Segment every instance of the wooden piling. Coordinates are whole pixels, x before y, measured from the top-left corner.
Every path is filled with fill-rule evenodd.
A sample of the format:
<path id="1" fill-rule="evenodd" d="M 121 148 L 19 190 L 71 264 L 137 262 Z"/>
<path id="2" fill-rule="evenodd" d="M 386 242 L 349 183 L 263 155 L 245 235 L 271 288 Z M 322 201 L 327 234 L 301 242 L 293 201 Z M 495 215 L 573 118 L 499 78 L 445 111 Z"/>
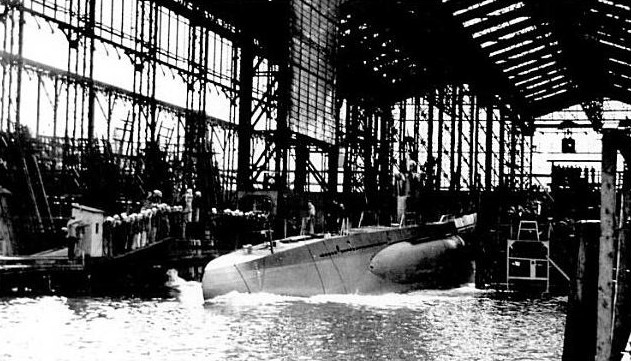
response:
<path id="1" fill-rule="evenodd" d="M 581 242 L 579 246 L 576 277 L 572 285 L 568 305 L 568 312 L 564 345 L 563 360 L 585 360 L 608 361 L 618 360 L 623 350 L 631 328 L 631 308 L 628 283 L 631 279 L 626 271 L 631 267 L 631 260 L 626 243 L 628 236 L 626 232 L 627 226 L 626 220 L 631 210 L 631 187 L 629 175 L 625 173 L 625 181 L 623 187 L 619 228 L 616 228 L 616 171 L 618 150 L 628 163 L 631 158 L 631 139 L 623 133 L 612 130 L 604 130 L 602 142 L 602 160 L 600 222 L 600 235 L 597 254 L 596 249 L 590 250 L 590 240 L 596 240 L 595 231 L 589 232 L 583 226 L 579 238 Z M 590 256 L 598 254 L 597 258 Z"/>
<path id="2" fill-rule="evenodd" d="M 611 357 L 613 307 L 612 303 L 614 291 L 613 278 L 614 254 L 616 193 L 615 184 L 617 153 L 614 135 L 610 132 L 603 132 L 602 147 L 601 199 L 600 222 L 601 233 L 599 245 L 599 263 L 596 313 L 597 317 L 596 332 L 596 361 L 609 361 Z"/>
<path id="3" fill-rule="evenodd" d="M 612 360 L 620 360 L 619 353 L 625 349 L 631 330 L 631 297 L 629 297 L 631 277 L 629 270 L 631 267 L 631 262 L 630 247 L 626 244 L 629 240 L 629 222 L 627 221 L 631 212 L 631 175 L 628 170 L 625 170 L 621 198 L 621 210 L 620 215 L 617 248 L 616 277 L 614 305 L 614 313 L 612 343 Z"/>
<path id="4" fill-rule="evenodd" d="M 576 246 L 576 258 L 575 273 L 572 278 L 568 302 L 562 361 L 593 361 L 595 356 L 596 318 L 594 311 L 596 307 L 596 296 L 598 261 L 598 249 L 599 221 L 583 221 L 577 224 L 578 242 Z"/>

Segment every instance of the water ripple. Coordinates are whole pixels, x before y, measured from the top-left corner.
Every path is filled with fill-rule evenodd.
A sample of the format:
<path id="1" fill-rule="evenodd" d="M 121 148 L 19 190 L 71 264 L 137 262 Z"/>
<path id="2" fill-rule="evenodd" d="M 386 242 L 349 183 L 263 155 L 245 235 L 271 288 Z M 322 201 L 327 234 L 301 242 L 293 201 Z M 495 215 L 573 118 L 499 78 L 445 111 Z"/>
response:
<path id="1" fill-rule="evenodd" d="M 173 300 L 159 300 L 53 297 L 0 299 L 0 337 L 3 341 L 0 359 L 7 360 L 165 360 L 423 360 L 431 361 L 476 360 L 560 360 L 565 313 L 565 302 L 562 298 L 513 300 L 470 288 L 447 291 L 424 291 L 403 295 L 366 296 L 348 295 L 327 295 L 305 298 L 270 295 L 229 294 L 213 300 L 202 306 L 188 306 Z"/>

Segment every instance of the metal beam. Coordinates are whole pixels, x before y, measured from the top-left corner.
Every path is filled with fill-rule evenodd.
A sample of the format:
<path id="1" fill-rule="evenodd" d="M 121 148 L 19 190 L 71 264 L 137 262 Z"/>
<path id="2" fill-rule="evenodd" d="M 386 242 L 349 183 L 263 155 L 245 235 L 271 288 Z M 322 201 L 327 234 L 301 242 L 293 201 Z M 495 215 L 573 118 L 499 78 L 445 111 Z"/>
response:
<path id="1" fill-rule="evenodd" d="M 500 108 L 500 114 L 499 127 L 500 131 L 499 138 L 499 165 L 498 163 L 499 170 L 498 175 L 499 173 L 499 185 L 504 187 L 504 174 L 505 152 L 505 129 L 506 121 L 508 117 L 507 110 L 504 108 Z"/>
<path id="2" fill-rule="evenodd" d="M 436 182 L 435 189 L 440 190 L 442 182 L 442 167 L 443 145 L 443 134 L 444 130 L 443 126 L 444 122 L 444 113 L 443 106 L 438 106 L 438 138 L 437 143 L 438 147 L 437 151 L 436 172 Z M 444 90 L 442 87 L 438 92 L 438 104 L 444 104 Z"/>
<path id="3" fill-rule="evenodd" d="M 450 114 L 451 118 L 450 135 L 449 170 L 449 190 L 456 190 L 456 182 L 460 182 L 457 178 L 456 171 L 456 131 L 458 114 L 457 113 L 458 96 L 459 90 L 457 86 L 451 86 L 451 101 Z"/>
<path id="4" fill-rule="evenodd" d="M 18 62 L 17 77 L 16 100 L 15 106 L 16 108 L 16 117 L 15 115 L 16 130 L 19 128 L 21 120 L 21 107 L 22 85 L 23 52 L 24 38 L 24 12 L 23 8 L 19 8 L 18 29 L 18 52 L 17 56 Z"/>
<path id="5" fill-rule="evenodd" d="M 469 124 L 469 160 L 470 158 L 469 167 L 469 188 L 476 188 L 477 186 L 475 179 L 475 176 L 477 168 L 477 141 L 476 137 L 477 135 L 476 128 L 478 120 L 477 100 L 474 96 L 470 95 L 469 98 L 470 107 Z"/>
<path id="6" fill-rule="evenodd" d="M 485 165 L 485 190 L 489 192 L 492 188 L 492 175 L 493 171 L 492 169 L 493 151 L 492 147 L 493 143 L 493 108 L 490 104 L 486 109 L 486 128 Z"/>
<path id="7" fill-rule="evenodd" d="M 94 138 L 94 114 L 96 93 L 94 87 L 93 81 L 94 75 L 94 55 L 95 51 L 94 38 L 90 36 L 87 40 L 89 41 L 89 63 L 88 78 L 91 80 L 88 84 L 89 91 L 88 110 L 88 132 L 87 136 L 90 147 L 92 146 L 92 142 Z M 95 24 L 96 0 L 88 0 L 88 20 L 86 25 L 88 34 L 94 34 Z"/>
<path id="8" fill-rule="evenodd" d="M 511 120 L 510 133 L 510 176 L 509 185 L 510 189 L 515 189 L 516 168 L 517 166 L 516 160 L 517 146 L 517 130 L 515 122 Z"/>
<path id="9" fill-rule="evenodd" d="M 464 111 L 463 107 L 464 95 L 464 87 L 458 87 L 457 104 L 458 109 L 457 112 L 457 121 L 458 125 L 457 132 L 458 136 L 457 145 L 457 154 L 456 177 L 457 179 L 455 185 L 455 190 L 460 190 L 462 181 L 462 166 L 464 154 L 463 153 L 463 139 L 464 135 L 463 133 Z"/>
<path id="10" fill-rule="evenodd" d="M 391 108 L 388 104 L 381 106 L 379 117 L 381 122 L 380 126 L 381 132 L 380 137 L 379 160 L 379 183 L 380 201 L 384 209 L 382 209 L 389 217 L 389 210 L 388 206 L 391 201 L 392 195 L 392 171 L 391 173 L 392 161 L 391 157 L 392 151 L 392 134 L 391 130 L 393 125 L 393 120 Z"/>
<path id="11" fill-rule="evenodd" d="M 253 40 L 249 34 L 242 34 L 241 43 L 240 62 L 239 87 L 239 111 L 238 140 L 239 138 L 238 151 L 237 186 L 237 191 L 249 191 L 252 189 L 251 164 L 252 110 L 252 100 L 254 69 L 254 45 Z"/>
<path id="12" fill-rule="evenodd" d="M 294 147 L 295 153 L 295 161 L 294 184 L 294 191 L 298 193 L 304 193 L 306 189 L 307 185 L 307 171 L 309 159 L 309 149 L 307 144 L 302 143 L 298 144 Z"/>
<path id="13" fill-rule="evenodd" d="M 427 184 L 431 189 L 434 184 L 434 174 L 435 166 L 436 162 L 434 158 L 434 140 L 433 136 L 434 130 L 435 91 L 433 89 L 428 96 L 428 116 L 427 120 L 428 124 L 427 137 L 427 150 L 428 154 L 427 159 L 427 164 L 428 166 L 426 170 L 427 174 Z"/>
<path id="14" fill-rule="evenodd" d="M 511 47 L 528 40 L 540 39 L 544 37 L 541 35 L 535 35 L 533 31 L 528 31 L 526 32 L 518 33 L 511 37 L 500 40 L 496 39 L 494 43 L 482 49 L 489 54 L 503 50 Z"/>
<path id="15" fill-rule="evenodd" d="M 585 101 L 580 103 L 584 111 L 588 118 L 592 123 L 593 128 L 597 130 L 602 128 L 603 122 L 603 98 L 597 98 L 590 101 Z"/>
<path id="16" fill-rule="evenodd" d="M 488 14 L 479 22 L 475 24 L 465 28 L 471 34 L 480 32 L 503 25 L 508 23 L 512 20 L 522 17 L 531 17 L 531 12 L 524 6 L 512 9 L 511 11 L 506 12 L 499 15 L 490 16 Z"/>
<path id="17" fill-rule="evenodd" d="M 460 4 L 457 3 L 453 6 L 463 10 L 473 5 L 477 5 L 475 8 L 467 11 L 457 17 L 463 20 L 471 20 L 477 18 L 482 18 L 487 16 L 488 14 L 506 7 L 514 3 L 510 0 L 497 0 L 490 2 L 481 2 L 479 1 Z"/>
<path id="18" fill-rule="evenodd" d="M 338 186 L 339 157 L 340 153 L 341 124 L 340 113 L 342 105 L 342 102 L 338 101 L 335 107 L 335 133 L 336 131 L 335 139 L 335 143 L 330 146 L 328 153 L 328 172 L 327 187 L 330 193 L 334 195 L 337 194 Z"/>
<path id="19" fill-rule="evenodd" d="M 376 123 L 376 116 L 373 110 L 364 114 L 363 145 L 364 177 L 364 189 L 371 208 L 375 206 L 374 202 L 379 191 L 378 177 L 377 148 L 376 150 L 377 141 L 375 133 L 377 128 L 375 125 Z"/>

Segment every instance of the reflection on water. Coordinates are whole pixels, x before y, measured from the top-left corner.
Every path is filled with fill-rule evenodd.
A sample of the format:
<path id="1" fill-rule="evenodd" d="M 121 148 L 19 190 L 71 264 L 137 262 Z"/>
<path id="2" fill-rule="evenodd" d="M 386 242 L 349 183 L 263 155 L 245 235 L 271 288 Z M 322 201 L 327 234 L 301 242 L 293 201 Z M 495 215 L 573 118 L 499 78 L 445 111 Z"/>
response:
<path id="1" fill-rule="evenodd" d="M 559 360 L 561 356 L 565 301 L 558 298 L 543 300 L 508 300 L 469 288 L 447 291 L 421 291 L 404 295 L 367 296 L 327 295 L 305 298 L 286 297 L 271 295 L 228 294 L 200 306 L 167 300 L 44 297 L 40 298 L 0 299 L 0 359 L 7 360 L 344 360 Z"/>

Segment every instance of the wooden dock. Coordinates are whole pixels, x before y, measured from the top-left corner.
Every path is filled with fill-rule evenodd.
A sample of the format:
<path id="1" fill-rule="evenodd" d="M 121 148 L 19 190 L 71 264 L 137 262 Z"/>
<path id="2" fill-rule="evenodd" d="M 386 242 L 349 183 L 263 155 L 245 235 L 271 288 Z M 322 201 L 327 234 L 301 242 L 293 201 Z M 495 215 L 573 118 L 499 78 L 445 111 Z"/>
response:
<path id="1" fill-rule="evenodd" d="M 17 257 L 0 257 L 0 295 L 15 294 L 27 294 L 34 293 L 41 294 L 54 293 L 59 290 L 71 288 L 75 289 L 79 286 L 85 284 L 88 278 L 85 263 L 80 260 L 69 260 L 67 256 L 59 256 L 60 251 L 52 251 L 45 254 L 41 254 Z"/>
<path id="2" fill-rule="evenodd" d="M 92 293 L 108 295 L 123 294 L 149 294 L 153 295 L 161 293 L 166 277 L 166 269 L 177 268 L 181 273 L 194 275 L 215 255 L 193 248 L 182 247 L 183 241 L 177 241 L 171 237 L 162 240 L 114 257 L 109 257 L 68 259 L 66 249 L 59 249 L 33 255 L 16 257 L 0 257 L 0 296 L 15 295 L 66 294 L 85 294 Z"/>

